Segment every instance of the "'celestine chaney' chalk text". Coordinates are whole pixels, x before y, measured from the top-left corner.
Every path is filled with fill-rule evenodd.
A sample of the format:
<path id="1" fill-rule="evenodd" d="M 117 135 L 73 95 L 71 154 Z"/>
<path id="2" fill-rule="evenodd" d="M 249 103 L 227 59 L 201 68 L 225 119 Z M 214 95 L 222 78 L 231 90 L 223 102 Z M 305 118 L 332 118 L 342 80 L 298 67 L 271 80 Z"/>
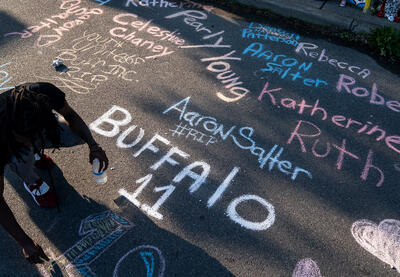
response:
<path id="1" fill-rule="evenodd" d="M 174 53 L 174 51 L 165 46 L 156 42 L 156 40 L 169 43 L 180 46 L 184 44 L 184 40 L 178 37 L 180 33 L 176 30 L 172 32 L 165 30 L 163 30 L 159 27 L 150 25 L 153 19 L 143 21 L 138 19 L 138 15 L 131 13 L 122 13 L 124 14 L 119 14 L 113 17 L 113 21 L 123 26 L 114 27 L 110 30 L 110 34 L 115 37 L 128 41 L 133 45 L 137 47 L 141 47 L 146 49 L 153 53 L 160 53 L 153 55 L 147 56 L 146 59 L 161 57 Z M 141 32 L 145 32 L 153 36 L 154 40 L 147 40 L 137 36 Z"/>

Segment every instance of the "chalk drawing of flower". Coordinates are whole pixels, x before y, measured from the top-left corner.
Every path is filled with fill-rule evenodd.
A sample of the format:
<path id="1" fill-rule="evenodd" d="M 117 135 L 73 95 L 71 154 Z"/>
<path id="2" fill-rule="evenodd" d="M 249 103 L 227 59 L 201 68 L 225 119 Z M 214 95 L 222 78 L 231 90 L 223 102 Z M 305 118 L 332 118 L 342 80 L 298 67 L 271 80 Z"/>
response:
<path id="1" fill-rule="evenodd" d="M 296 266 L 292 275 L 292 277 L 322 277 L 320 270 L 317 264 L 312 259 L 308 258 L 299 261 Z"/>
<path id="2" fill-rule="evenodd" d="M 382 221 L 378 225 L 371 221 L 364 219 L 354 222 L 351 228 L 352 235 L 355 239 L 362 247 L 382 261 L 397 269 L 400 274 L 400 221 L 392 219 L 386 219 Z"/>

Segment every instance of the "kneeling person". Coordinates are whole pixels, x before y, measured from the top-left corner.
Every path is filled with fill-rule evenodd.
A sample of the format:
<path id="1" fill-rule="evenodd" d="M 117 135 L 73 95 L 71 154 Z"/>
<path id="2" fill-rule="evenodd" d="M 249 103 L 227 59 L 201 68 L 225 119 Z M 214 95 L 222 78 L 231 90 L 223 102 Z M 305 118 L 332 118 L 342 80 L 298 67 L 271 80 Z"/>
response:
<path id="1" fill-rule="evenodd" d="M 57 202 L 55 194 L 51 187 L 47 184 L 36 174 L 34 167 L 43 168 L 50 167 L 53 163 L 49 156 L 43 154 L 43 149 L 75 146 L 80 144 L 87 143 L 89 147 L 89 160 L 91 164 L 96 157 L 100 162 L 100 170 L 104 171 L 108 166 L 108 160 L 106 154 L 93 138 L 89 129 L 81 118 L 68 104 L 62 91 L 50 83 L 26 83 L 18 86 L 13 89 L 0 94 L 0 225 L 21 245 L 25 258 L 32 263 L 41 263 L 43 259 L 48 260 L 44 252 L 21 228 L 4 199 L 3 195 L 4 187 L 4 167 L 8 164 L 10 169 L 14 172 L 23 180 L 25 188 L 31 195 L 36 204 L 42 207 L 55 207 Z"/>

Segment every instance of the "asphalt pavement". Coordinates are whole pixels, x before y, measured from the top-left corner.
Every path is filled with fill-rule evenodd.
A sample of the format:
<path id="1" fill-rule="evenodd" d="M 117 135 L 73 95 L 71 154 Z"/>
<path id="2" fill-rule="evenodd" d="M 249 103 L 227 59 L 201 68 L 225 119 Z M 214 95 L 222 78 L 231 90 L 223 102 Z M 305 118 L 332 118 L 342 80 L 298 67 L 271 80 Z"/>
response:
<path id="1" fill-rule="evenodd" d="M 81 0 L 39 1 L 6 1 L 0 11 L 0 93 L 22 82 L 51 81 L 65 92 L 67 100 L 89 126 L 96 140 L 106 151 L 110 161 L 107 184 L 96 184 L 92 175 L 86 145 L 46 152 L 57 162 L 50 175 L 45 171 L 39 172 L 48 183 L 53 178 L 60 201 L 60 211 L 38 208 L 24 189 L 20 179 L 6 170 L 5 198 L 25 231 L 43 247 L 52 260 L 40 267 L 26 263 L 17 244 L 1 229 L 0 276 L 7 276 L 290 276 L 300 277 L 313 276 L 364 277 L 399 276 L 400 198 L 400 135 L 398 117 L 400 111 L 399 78 L 364 53 L 329 42 L 327 37 L 307 37 L 299 30 L 253 15 L 246 18 L 212 6 L 192 2 L 117 0 L 85 1 Z M 53 68 L 52 61 L 61 59 L 66 68 Z"/>

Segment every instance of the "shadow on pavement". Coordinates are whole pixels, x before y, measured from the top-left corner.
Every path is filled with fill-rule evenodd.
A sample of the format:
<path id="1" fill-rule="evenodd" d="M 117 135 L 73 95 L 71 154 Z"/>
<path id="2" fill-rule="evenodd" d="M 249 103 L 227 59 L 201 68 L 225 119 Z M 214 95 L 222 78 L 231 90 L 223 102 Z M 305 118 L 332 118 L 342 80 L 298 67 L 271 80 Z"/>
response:
<path id="1" fill-rule="evenodd" d="M 130 219 L 134 226 L 130 234 L 126 235 L 124 244 L 138 245 L 146 245 L 154 243 L 154 246 L 161 250 L 165 259 L 165 271 L 164 276 L 197 276 L 201 277 L 212 276 L 235 276 L 217 260 L 200 248 L 168 231 L 159 227 L 140 210 L 134 206 L 127 200 L 123 197 L 119 197 L 114 202 L 119 206 L 121 213 L 124 218 Z M 137 276 L 126 274 L 131 272 L 127 271 L 119 276 Z M 145 275 L 136 275 L 140 277 Z"/>
<path id="2" fill-rule="evenodd" d="M 6 174 L 7 178 L 15 190 L 28 207 L 28 213 L 35 226 L 25 219 L 18 220 L 28 234 L 32 236 L 35 231 L 35 237 L 39 237 L 39 243 L 53 262 L 46 263 L 42 266 L 33 266 L 23 259 L 19 246 L 5 233 L 1 243 L 3 248 L 8 250 L 0 253 L 0 259 L 7 261 L 1 265 L 0 270 L 8 276 L 63 276 L 79 273 L 85 277 L 89 273 L 101 276 L 235 276 L 214 258 L 210 256 L 200 248 L 157 226 L 141 212 L 121 197 L 114 202 L 121 208 L 115 212 L 85 196 L 80 195 L 65 179 L 59 167 L 55 166 L 51 170 L 60 200 L 60 213 L 53 209 L 41 209 L 34 204 L 30 196 L 24 189 L 21 181 L 10 173 Z M 44 170 L 40 175 L 49 183 L 49 177 Z M 76 266 L 70 267 L 71 261 Z M 73 210 L 73 214 L 65 212 Z M 74 208 L 68 208 L 71 204 Z"/>
<path id="3" fill-rule="evenodd" d="M 10 15 L 4 11 L 0 10 L 0 23 L 1 21 L 0 28 L 0 47 L 8 41 L 11 39 L 8 37 L 4 37 L 4 33 L 5 34 L 12 31 L 13 30 L 23 30 L 26 26 L 19 21 L 14 17 Z"/>
<path id="4" fill-rule="evenodd" d="M 56 193 L 59 199 L 60 213 L 55 209 L 47 209 L 41 208 L 35 204 L 28 192 L 24 188 L 22 180 L 10 171 L 6 171 L 5 176 L 12 187 L 20 198 L 18 202 L 12 195 L 10 199 L 6 199 L 8 204 L 15 214 L 18 214 L 17 220 L 27 234 L 37 242 L 45 251 L 49 255 L 49 249 L 54 252 L 63 251 L 71 246 L 74 242 L 79 240 L 78 229 L 82 219 L 93 213 L 98 213 L 107 210 L 107 207 L 93 201 L 89 198 L 81 195 L 68 182 L 64 177 L 60 168 L 56 164 L 51 170 L 52 177 L 54 181 Z M 17 270 L 15 270 L 13 265 L 2 264 L 2 272 L 14 273 L 18 276 L 33 276 L 39 275 L 39 272 L 35 275 L 36 267 L 29 264 L 23 257 L 19 245 L 15 242 L 2 230 L 5 234 L 4 242 L 9 245 L 6 253 L 16 253 L 14 259 L 6 259 L 7 262 L 15 263 Z M 51 179 L 47 170 L 38 170 L 39 175 L 50 185 Z M 73 214 L 67 211 L 71 209 L 65 206 L 74 206 Z M 25 275 L 29 271 L 30 275 Z M 49 247 L 48 243 L 52 244 Z"/>
<path id="5" fill-rule="evenodd" d="M 223 90 L 223 86 L 214 74 L 205 70 L 208 64 L 200 63 L 200 58 L 222 56 L 233 49 L 184 50 L 183 55 L 196 66 L 192 71 L 185 72 L 188 81 L 193 73 L 203 82 L 213 84 L 211 91 L 206 91 L 196 83 L 184 82 L 189 88 L 182 93 L 172 76 L 171 64 L 180 66 L 179 59 L 159 64 L 158 71 L 167 76 L 165 82 L 152 81 L 148 92 L 138 86 L 130 99 L 116 97 L 103 111 L 103 98 L 93 105 L 93 111 L 98 117 L 114 104 L 137 111 L 136 116 L 152 122 L 145 126 L 146 137 L 151 137 L 156 130 L 162 134 L 179 122 L 175 114 L 162 115 L 162 111 L 185 97 L 195 95 L 188 110 L 215 117 L 226 126 L 252 126 L 256 132 L 252 138 L 262 147 L 266 148 L 278 143 L 285 147 L 284 159 L 290 159 L 313 172 L 313 180 L 304 179 L 299 182 L 293 182 L 277 171 L 260 170 L 255 156 L 248 151 L 239 149 L 230 141 L 222 142 L 216 147 L 208 147 L 180 138 L 167 137 L 182 150 L 190 149 L 191 159 L 206 158 L 220 167 L 215 175 L 222 176 L 221 171 L 230 169 L 234 165 L 243 166 L 243 170 L 235 181 L 226 197 L 213 209 L 208 209 L 193 200 L 205 200 L 221 181 L 211 177 L 196 194 L 188 195 L 188 182 L 181 184 L 174 195 L 178 200 L 166 202 L 162 210 L 172 218 L 161 224 L 174 224 L 181 229 L 175 233 L 181 234 L 184 239 L 158 227 L 139 210 L 120 199 L 116 201 L 123 211 L 123 217 L 129 219 L 135 226 L 105 254 L 91 264 L 92 271 L 106 273 L 108 277 L 123 256 L 131 250 L 144 245 L 152 245 L 163 252 L 168 276 L 233 276 L 221 263 L 230 263 L 229 268 L 234 268 L 234 259 L 221 252 L 234 253 L 246 262 L 256 256 L 271 263 L 254 264 L 253 268 L 271 267 L 282 268 L 291 272 L 303 253 L 312 253 L 324 267 L 334 267 L 340 264 L 350 271 L 358 266 L 357 258 L 363 254 L 355 244 L 349 246 L 350 250 L 340 248 L 335 250 L 335 262 L 325 255 L 327 250 L 343 238 L 348 238 L 338 246 L 346 245 L 351 239 L 348 230 L 353 220 L 370 216 L 371 220 L 377 221 L 383 215 L 398 216 L 400 192 L 395 184 L 397 176 L 392 167 L 394 154 L 377 142 L 373 136 L 358 136 L 355 131 L 340 128 L 327 121 L 320 120 L 321 115 L 300 114 L 297 110 L 279 109 L 272 105 L 267 95 L 260 103 L 257 98 L 267 80 L 272 88 L 283 87 L 281 97 L 288 97 L 314 104 L 317 97 L 321 99 L 321 105 L 331 114 L 343 114 L 366 123 L 374 116 L 384 121 L 387 131 L 396 132 L 397 120 L 391 120 L 387 111 L 380 107 L 372 109 L 367 100 L 363 101 L 349 94 L 332 92 L 341 71 L 295 54 L 293 50 L 276 43 L 263 42 L 267 48 L 276 54 L 285 53 L 302 61 L 315 62 L 308 75 L 325 79 L 330 83 L 329 91 L 305 87 L 300 83 L 280 79 L 278 75 L 272 73 L 263 80 L 255 78 L 252 73 L 265 65 L 265 60 L 242 55 L 243 48 L 256 40 L 243 41 L 240 36 L 240 27 L 226 20 L 221 28 L 221 17 L 209 13 L 209 24 L 215 33 L 223 28 L 237 30 L 236 35 L 226 33 L 226 43 L 232 44 L 245 66 L 235 65 L 235 71 L 251 92 L 242 100 L 233 104 L 225 103 L 215 97 L 216 88 Z M 56 168 L 57 174 L 56 178 L 62 186 L 57 189 L 62 198 L 60 215 L 54 211 L 42 211 L 35 207 L 28 212 L 35 224 L 44 234 L 43 241 L 49 240 L 61 254 L 79 240 L 78 228 L 82 220 L 95 213 L 104 212 L 108 207 L 84 198 L 64 179 L 60 170 Z M 231 198 L 248 193 L 256 193 L 272 202 L 279 213 L 275 225 L 265 232 L 255 232 L 246 230 L 229 220 L 224 213 Z M 323 153 L 328 142 L 339 145 L 342 139 L 348 139 L 348 149 L 360 156 L 361 162 L 345 159 L 343 170 L 336 170 L 338 151 L 325 158 L 315 158 L 310 149 L 313 141 L 307 141 L 307 153 L 301 152 L 298 142 L 286 146 L 287 139 L 299 119 L 312 121 L 320 127 L 324 135 L 317 150 Z M 155 19 L 154 24 L 171 31 L 178 29 L 187 31 L 180 21 L 162 22 L 162 17 L 174 12 L 170 10 L 124 8 L 120 1 L 112 1 L 106 6 L 126 12 L 136 13 L 143 19 Z M 378 189 L 375 185 L 380 176 L 372 168 L 366 183 L 359 178 L 369 149 L 374 149 L 375 155 L 374 164 L 385 170 L 386 176 L 384 187 Z M 134 162 L 137 175 L 147 171 L 157 158 L 146 154 L 135 160 L 126 151 L 112 147 L 114 157 L 122 153 Z M 328 56 L 340 57 L 344 54 L 350 63 L 358 64 L 361 54 L 344 53 L 342 47 L 335 49 L 325 41 L 318 40 L 319 48 L 328 48 Z M 254 216 L 256 220 L 263 220 L 264 211 L 250 205 L 240 209 L 240 214 Z M 163 183 L 180 170 L 177 166 L 172 172 L 169 167 L 156 173 Z M 27 203 L 32 203 L 20 183 L 13 181 L 15 189 Z M 188 44 L 199 44 L 197 34 L 192 29 L 192 34 L 184 36 Z M 124 259 L 120 264 L 121 273 L 140 269 L 130 267 Z M 371 88 L 371 79 L 357 79 L 357 86 Z M 378 93 L 386 98 L 395 96 L 390 89 L 381 89 Z M 68 209 L 74 214 L 63 214 L 63 200 L 74 205 Z M 379 262 L 369 255 L 370 268 L 382 266 Z M 145 261 L 139 251 L 138 262 L 142 271 L 148 269 L 140 263 Z M 379 80 L 378 75 L 388 75 L 384 72 L 373 72 L 372 80 Z M 381 81 L 378 88 L 389 88 L 389 82 Z M 154 195 L 148 193 L 144 198 L 150 203 Z M 157 97 L 150 98 L 147 94 L 151 89 Z M 129 172 L 129 179 L 142 177 Z M 115 138 L 108 139 L 109 144 L 115 147 Z M 345 222 L 327 222 L 339 217 Z M 148 139 L 143 139 L 136 149 L 142 146 Z M 207 244 L 207 253 L 199 247 Z M 355 253 L 355 258 L 349 260 L 349 253 Z M 358 272 L 355 268 L 349 276 L 355 276 Z M 208 103 L 207 108 L 197 103 Z M 215 252 L 220 261 L 212 257 Z M 10 245 L 12 251 L 19 247 Z M 269 22 L 256 17 L 252 19 Z M 197 247 L 189 241 L 199 243 Z M 368 59 L 368 66 L 374 64 Z M 278 22 L 270 22 L 275 27 Z M 98 91 L 101 97 L 104 91 Z M 138 49 L 128 48 L 133 52 Z M 84 98 L 76 97 L 78 101 Z"/>

